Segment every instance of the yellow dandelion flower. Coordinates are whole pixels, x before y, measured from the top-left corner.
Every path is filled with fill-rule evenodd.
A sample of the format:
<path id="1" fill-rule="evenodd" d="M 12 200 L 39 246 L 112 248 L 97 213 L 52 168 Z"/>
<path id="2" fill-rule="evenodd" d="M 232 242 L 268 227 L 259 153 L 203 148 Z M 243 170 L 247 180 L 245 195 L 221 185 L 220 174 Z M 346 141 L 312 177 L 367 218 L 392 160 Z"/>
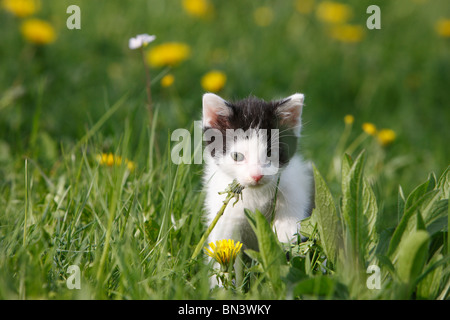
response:
<path id="1" fill-rule="evenodd" d="M 100 165 L 105 165 L 109 167 L 116 166 L 120 166 L 122 163 L 122 157 L 120 156 L 116 156 L 111 153 L 103 153 L 98 155 L 97 154 L 96 158 Z M 125 163 L 129 171 L 133 171 L 135 169 L 136 165 L 134 162 L 127 159 L 125 159 Z"/>
<path id="2" fill-rule="evenodd" d="M 175 79 L 173 75 L 171 74 L 167 74 L 161 79 L 160 83 L 162 87 L 169 87 L 174 83 Z"/>
<path id="3" fill-rule="evenodd" d="M 221 90 L 224 86 L 226 82 L 227 78 L 225 74 L 222 72 L 217 70 L 213 70 L 204 75 L 201 80 L 201 84 L 204 90 L 208 91 L 209 92 L 217 92 Z"/>
<path id="4" fill-rule="evenodd" d="M 437 21 L 435 25 L 435 29 L 439 36 L 440 35 L 442 37 L 446 37 L 446 38 L 450 37 L 450 19 L 442 19 L 438 21 Z"/>
<path id="5" fill-rule="evenodd" d="M 191 48 L 187 44 L 175 42 L 169 42 L 153 47 L 147 54 L 147 61 L 152 67 L 172 66 L 176 65 L 187 59 L 190 55 Z"/>
<path id="6" fill-rule="evenodd" d="M 214 7 L 213 6 L 209 0 L 183 0 L 182 4 L 185 11 L 192 16 L 199 17 L 203 18 L 209 16 L 214 11 Z"/>
<path id="7" fill-rule="evenodd" d="M 352 124 L 353 124 L 354 120 L 354 116 L 349 114 L 345 116 L 344 119 L 345 124 L 349 125 Z"/>
<path id="8" fill-rule="evenodd" d="M 392 143 L 396 138 L 396 134 L 394 130 L 390 129 L 381 129 L 378 133 L 377 135 L 377 139 L 381 146 L 386 146 Z"/>
<path id="9" fill-rule="evenodd" d="M 363 123 L 362 127 L 363 131 L 372 136 L 376 134 L 377 132 L 376 126 L 374 124 L 366 122 L 367 123 Z"/>
<path id="10" fill-rule="evenodd" d="M 330 33 L 330 37 L 336 40 L 347 43 L 354 43 L 359 42 L 363 39 L 364 35 L 364 28 L 359 25 L 355 25 L 346 24 L 342 25 L 336 25 L 331 28 Z"/>
<path id="11" fill-rule="evenodd" d="M 32 15 L 38 10 L 40 5 L 38 1 L 34 0 L 3 0 L 2 5 L 5 9 L 6 10 L 10 12 L 16 16 L 22 18 L 27 17 Z"/>
<path id="12" fill-rule="evenodd" d="M 48 44 L 54 42 L 56 38 L 55 30 L 51 24 L 45 21 L 38 19 L 29 19 L 24 22 L 21 27 L 21 31 L 26 40 L 32 43 L 40 45 Z"/>
<path id="13" fill-rule="evenodd" d="M 342 23 L 346 22 L 350 19 L 353 14 L 353 10 L 349 5 L 337 2 L 329 1 L 323 1 L 318 4 L 316 11 L 316 15 L 318 19 L 324 22 L 329 23 Z"/>
<path id="14" fill-rule="evenodd" d="M 105 160 L 104 155 L 106 154 L 98 154 L 97 156 L 96 154 L 96 160 L 100 163 L 98 164 L 103 164 Z"/>
<path id="15" fill-rule="evenodd" d="M 126 160 L 126 163 L 128 170 L 132 172 L 136 167 L 136 166 L 135 162 L 128 160 Z"/>
<path id="16" fill-rule="evenodd" d="M 255 9 L 253 16 L 255 23 L 257 26 L 264 27 L 268 26 L 272 23 L 273 19 L 273 11 L 270 7 L 266 6 L 262 6 Z"/>
<path id="17" fill-rule="evenodd" d="M 314 0 L 296 0 L 295 3 L 295 7 L 297 11 L 303 14 L 308 14 L 312 12 L 314 5 Z"/>
<path id="18" fill-rule="evenodd" d="M 109 153 L 107 156 L 106 161 L 106 165 L 109 166 L 113 166 L 115 162 L 115 159 L 112 153 Z"/>
<path id="19" fill-rule="evenodd" d="M 241 249 L 242 245 L 239 241 L 235 243 L 231 238 L 227 240 L 218 240 L 214 245 L 214 242 L 209 243 L 210 249 L 206 247 L 204 248 L 207 255 L 213 258 L 221 265 L 222 269 L 226 271 L 230 271 L 235 261 L 237 256 Z"/>

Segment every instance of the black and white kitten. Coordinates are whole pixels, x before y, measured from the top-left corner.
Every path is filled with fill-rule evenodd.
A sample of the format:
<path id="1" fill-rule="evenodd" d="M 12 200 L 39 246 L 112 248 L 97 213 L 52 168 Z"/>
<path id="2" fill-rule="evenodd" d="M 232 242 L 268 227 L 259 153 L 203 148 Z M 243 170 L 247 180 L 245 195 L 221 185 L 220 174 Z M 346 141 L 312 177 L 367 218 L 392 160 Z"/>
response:
<path id="1" fill-rule="evenodd" d="M 223 191 L 235 179 L 244 187 L 242 199 L 233 206 L 231 202 L 210 235 L 208 243 L 224 239 L 232 239 L 242 242 L 245 248 L 258 250 L 257 240 L 244 214 L 244 207 L 254 212 L 257 208 L 268 220 L 273 219 L 273 228 L 281 242 L 291 242 L 296 240 L 300 226 L 299 222 L 310 214 L 312 203 L 313 182 L 310 165 L 303 162 L 302 158 L 295 153 L 301 129 L 301 118 L 304 95 L 297 93 L 283 100 L 269 102 L 252 97 L 236 102 L 229 102 L 214 94 L 208 93 L 203 95 L 203 118 L 202 122 L 205 138 L 210 131 L 213 138 L 207 138 L 206 146 L 204 181 L 206 192 L 205 206 L 207 213 L 207 223 L 210 224 L 223 203 L 224 196 L 217 193 Z M 274 198 L 278 186 L 277 198 L 274 216 L 272 217 Z"/>

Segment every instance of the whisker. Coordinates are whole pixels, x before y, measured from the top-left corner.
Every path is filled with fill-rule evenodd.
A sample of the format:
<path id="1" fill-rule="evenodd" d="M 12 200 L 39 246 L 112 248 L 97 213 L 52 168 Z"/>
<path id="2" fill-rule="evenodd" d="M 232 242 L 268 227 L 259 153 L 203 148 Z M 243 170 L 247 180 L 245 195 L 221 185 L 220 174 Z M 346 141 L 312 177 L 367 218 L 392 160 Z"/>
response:
<path id="1" fill-rule="evenodd" d="M 276 180 L 270 181 L 269 184 L 270 187 L 273 187 L 273 192 L 275 195 L 275 192 L 278 188 L 278 192 L 283 196 L 284 201 L 286 201 L 288 205 L 290 205 L 288 197 L 286 195 L 283 190 L 279 187 L 277 179 Z"/>

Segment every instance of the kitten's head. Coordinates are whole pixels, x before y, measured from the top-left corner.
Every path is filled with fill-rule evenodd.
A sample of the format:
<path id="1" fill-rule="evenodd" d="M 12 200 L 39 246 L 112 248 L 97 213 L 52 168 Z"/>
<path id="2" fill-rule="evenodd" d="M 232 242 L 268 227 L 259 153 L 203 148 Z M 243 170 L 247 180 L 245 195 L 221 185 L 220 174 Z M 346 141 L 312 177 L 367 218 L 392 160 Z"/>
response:
<path id="1" fill-rule="evenodd" d="M 203 96 L 203 129 L 207 146 L 205 156 L 213 159 L 222 171 L 245 186 L 256 187 L 275 181 L 277 177 L 276 173 L 286 165 L 295 153 L 301 129 L 301 117 L 304 95 L 297 93 L 287 98 L 281 100 L 268 102 L 254 97 L 250 97 L 236 102 L 229 102 L 214 94 L 208 93 Z"/>

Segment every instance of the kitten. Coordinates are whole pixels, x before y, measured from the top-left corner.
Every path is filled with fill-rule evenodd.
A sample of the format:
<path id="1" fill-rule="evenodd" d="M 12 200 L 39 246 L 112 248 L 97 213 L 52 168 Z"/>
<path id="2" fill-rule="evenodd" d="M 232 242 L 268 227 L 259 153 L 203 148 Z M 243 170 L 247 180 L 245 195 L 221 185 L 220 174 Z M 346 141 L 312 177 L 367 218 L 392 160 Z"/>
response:
<path id="1" fill-rule="evenodd" d="M 257 208 L 269 221 L 273 218 L 273 228 L 281 242 L 292 242 L 297 240 L 301 220 L 309 216 L 312 207 L 313 181 L 310 165 L 303 162 L 302 158 L 295 154 L 301 127 L 301 117 L 304 95 L 297 93 L 283 100 L 269 102 L 253 97 L 235 102 L 229 102 L 214 94 L 208 93 L 203 95 L 203 117 L 202 122 L 205 138 L 210 131 L 215 138 L 206 138 L 204 183 L 206 188 L 205 205 L 208 225 L 212 222 L 223 202 L 225 196 L 217 193 L 223 191 L 235 178 L 244 188 L 241 199 L 233 206 L 233 199 L 229 204 L 224 213 L 209 236 L 208 243 L 224 239 L 232 239 L 243 242 L 244 248 L 257 250 L 258 246 L 256 237 L 244 214 L 244 207 L 254 212 Z M 274 217 L 272 215 L 275 192 L 278 186 L 278 190 Z"/>

